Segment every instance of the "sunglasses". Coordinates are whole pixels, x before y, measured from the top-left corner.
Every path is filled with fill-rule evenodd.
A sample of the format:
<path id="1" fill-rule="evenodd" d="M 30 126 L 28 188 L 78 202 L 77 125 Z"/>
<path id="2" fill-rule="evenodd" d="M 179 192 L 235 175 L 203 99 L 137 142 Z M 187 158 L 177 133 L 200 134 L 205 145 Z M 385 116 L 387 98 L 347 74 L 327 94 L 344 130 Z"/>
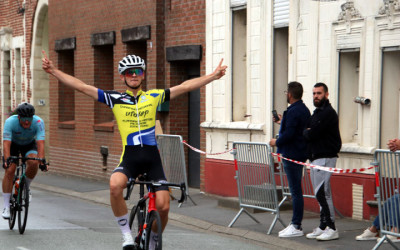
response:
<path id="1" fill-rule="evenodd" d="M 23 122 L 29 121 L 27 122 L 32 122 L 33 118 L 34 117 L 20 117 L 20 120 Z"/>
<path id="2" fill-rule="evenodd" d="M 127 69 L 124 73 L 125 76 L 133 76 L 134 73 L 136 76 L 140 76 L 143 75 L 144 72 L 143 69 L 139 68 L 134 68 L 136 69 Z"/>

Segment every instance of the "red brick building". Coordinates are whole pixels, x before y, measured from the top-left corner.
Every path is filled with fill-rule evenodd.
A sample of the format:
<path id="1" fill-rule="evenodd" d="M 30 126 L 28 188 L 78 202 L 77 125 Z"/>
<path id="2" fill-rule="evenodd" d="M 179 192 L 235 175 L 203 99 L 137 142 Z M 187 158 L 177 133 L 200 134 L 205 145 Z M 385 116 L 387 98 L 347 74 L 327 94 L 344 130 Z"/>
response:
<path id="1" fill-rule="evenodd" d="M 8 106 L 15 107 L 21 100 L 33 102 L 47 125 L 47 156 L 50 160 L 52 171 L 96 179 L 107 179 L 118 162 L 122 150 L 120 136 L 111 111 L 107 106 L 96 102 L 90 98 L 59 84 L 55 79 L 46 75 L 41 69 L 41 52 L 43 48 L 57 67 L 91 85 L 104 89 L 114 89 L 122 92 L 126 89 L 119 77 L 117 66 L 119 61 L 127 54 L 136 54 L 145 59 L 147 64 L 145 89 L 159 88 L 163 89 L 179 84 L 185 80 L 205 73 L 205 0 L 181 1 L 77 1 L 57 0 L 41 1 L 30 1 L 22 12 L 18 13 L 17 1 L 0 1 L 0 39 L 9 43 L 1 47 L 0 59 L 2 67 L 2 100 L 6 99 L 9 93 L 11 97 Z M 204 136 L 198 125 L 205 119 L 204 89 L 199 91 L 181 96 L 162 108 L 158 115 L 164 133 L 180 135 L 194 146 L 204 148 Z M 200 186 L 200 155 L 186 156 L 193 170 L 189 168 L 190 182 L 191 186 Z M 25 41 L 19 50 L 14 46 L 20 40 Z M 2 101 L 3 114 L 7 111 L 7 103 Z M 19 89 L 21 98 L 14 98 Z M 3 122 L 8 117 L 3 115 Z M 16 60 L 15 56 L 22 58 Z"/>

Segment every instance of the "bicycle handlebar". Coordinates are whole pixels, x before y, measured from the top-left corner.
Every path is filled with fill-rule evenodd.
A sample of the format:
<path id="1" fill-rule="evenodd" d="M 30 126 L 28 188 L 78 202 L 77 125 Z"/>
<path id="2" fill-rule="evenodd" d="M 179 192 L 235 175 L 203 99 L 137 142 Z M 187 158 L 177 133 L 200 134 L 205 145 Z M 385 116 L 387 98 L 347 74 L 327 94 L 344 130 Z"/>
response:
<path id="1" fill-rule="evenodd" d="M 47 171 L 47 166 L 51 164 L 50 163 L 46 163 L 46 159 L 44 158 L 27 157 L 17 156 L 11 156 L 6 159 L 7 165 L 7 169 L 11 162 L 12 163 L 17 163 L 18 160 L 22 160 L 24 162 L 28 160 L 36 160 L 41 162 L 42 164 L 39 165 L 39 168 L 43 171 Z"/>
<path id="2" fill-rule="evenodd" d="M 140 181 L 135 180 L 131 180 L 127 182 L 127 192 L 125 198 L 125 200 L 128 200 L 130 196 L 133 189 L 133 186 L 138 184 L 141 185 L 148 185 L 154 187 L 166 186 L 171 187 L 178 187 L 181 191 L 181 196 L 179 200 L 178 199 L 178 203 L 183 203 L 186 199 L 186 184 L 183 182 L 179 184 L 175 183 L 162 182 L 146 181 L 138 180 Z"/>

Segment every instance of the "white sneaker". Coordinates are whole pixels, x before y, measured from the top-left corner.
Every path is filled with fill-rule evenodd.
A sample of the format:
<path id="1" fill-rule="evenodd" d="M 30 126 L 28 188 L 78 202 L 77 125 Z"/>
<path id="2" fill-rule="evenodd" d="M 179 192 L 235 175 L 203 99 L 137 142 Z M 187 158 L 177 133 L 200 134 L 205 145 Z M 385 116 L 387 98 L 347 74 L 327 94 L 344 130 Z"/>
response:
<path id="1" fill-rule="evenodd" d="M 337 229 L 335 230 L 332 229 L 328 227 L 326 227 L 326 228 L 322 234 L 320 236 L 316 237 L 317 240 L 326 241 L 337 239 L 339 238 L 339 234 Z"/>
<path id="2" fill-rule="evenodd" d="M 400 242 L 400 239 L 396 237 L 391 235 L 387 235 L 387 238 L 393 242 L 393 243 Z M 377 238 L 378 243 L 382 238 Z M 384 243 L 388 243 L 387 239 L 386 241 L 385 239 Z"/>
<path id="3" fill-rule="evenodd" d="M 291 227 L 291 224 L 288 225 L 288 226 L 283 229 L 284 230 L 279 231 L 278 235 L 282 234 Z"/>
<path id="4" fill-rule="evenodd" d="M 319 228 L 321 227 L 318 227 L 312 230 L 314 231 L 312 233 L 308 233 L 306 236 L 306 238 L 310 239 L 314 239 L 323 234 L 324 232 L 325 231 Z"/>
<path id="5" fill-rule="evenodd" d="M 285 238 L 292 237 L 297 237 L 305 235 L 301 229 L 296 229 L 291 223 L 288 227 L 279 233 L 279 237 Z"/>
<path id="6" fill-rule="evenodd" d="M 3 210 L 2 217 L 5 219 L 10 219 L 10 208 L 9 207 L 5 207 Z"/>
<path id="7" fill-rule="evenodd" d="M 29 202 L 33 201 L 32 200 L 32 194 L 30 190 L 29 191 Z"/>
<path id="8" fill-rule="evenodd" d="M 132 246 L 133 248 L 134 244 L 133 238 L 130 232 L 128 233 L 123 233 L 123 242 L 122 246 L 124 247 L 128 247 Z"/>
<path id="9" fill-rule="evenodd" d="M 378 238 L 379 233 L 376 233 L 372 232 L 368 227 L 362 234 L 355 237 L 356 240 L 360 241 L 377 240 Z"/>

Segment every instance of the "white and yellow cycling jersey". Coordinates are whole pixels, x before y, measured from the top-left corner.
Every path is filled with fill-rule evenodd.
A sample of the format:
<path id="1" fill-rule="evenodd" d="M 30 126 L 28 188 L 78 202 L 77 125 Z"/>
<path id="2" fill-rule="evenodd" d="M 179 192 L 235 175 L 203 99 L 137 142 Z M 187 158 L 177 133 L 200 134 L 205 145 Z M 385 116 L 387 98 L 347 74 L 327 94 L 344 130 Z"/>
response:
<path id="1" fill-rule="evenodd" d="M 147 91 L 140 90 L 135 97 L 131 91 L 127 91 L 124 93 L 120 93 L 116 91 L 109 91 L 98 89 L 98 101 L 104 103 L 109 106 L 112 110 L 116 119 L 124 148 L 127 145 L 157 145 L 155 135 L 156 113 L 157 107 L 170 98 L 170 90 L 155 89 Z"/>

